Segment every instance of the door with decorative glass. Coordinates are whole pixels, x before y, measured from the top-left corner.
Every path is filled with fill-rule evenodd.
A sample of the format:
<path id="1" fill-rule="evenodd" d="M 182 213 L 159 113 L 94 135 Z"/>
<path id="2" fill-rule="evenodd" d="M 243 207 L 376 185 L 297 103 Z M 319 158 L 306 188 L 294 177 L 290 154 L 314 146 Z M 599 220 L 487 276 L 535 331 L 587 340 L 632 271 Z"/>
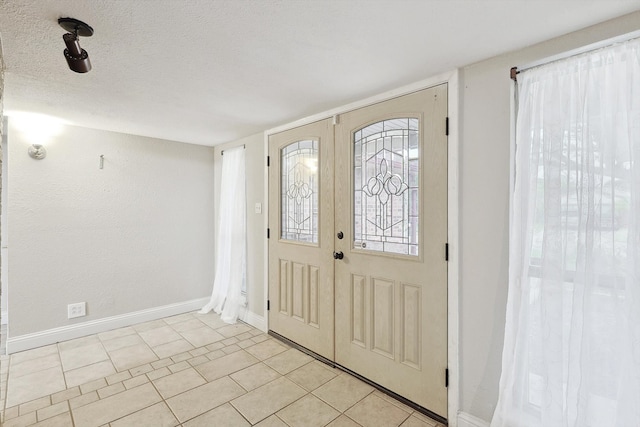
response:
<path id="1" fill-rule="evenodd" d="M 341 115 L 336 131 L 335 182 L 336 201 L 335 232 L 335 251 L 339 258 L 335 262 L 335 280 L 336 362 L 443 417 L 447 417 L 447 395 L 445 375 L 447 364 L 447 263 L 445 257 L 445 245 L 447 241 L 447 138 L 446 134 L 447 88 L 445 84 Z"/>
<path id="2" fill-rule="evenodd" d="M 269 329 L 305 347 L 330 360 L 334 360 L 334 270 L 333 249 L 334 211 L 333 172 L 334 140 L 332 120 L 324 120 L 269 136 L 269 198 L 270 202 L 269 217 L 271 235 L 269 241 Z"/>

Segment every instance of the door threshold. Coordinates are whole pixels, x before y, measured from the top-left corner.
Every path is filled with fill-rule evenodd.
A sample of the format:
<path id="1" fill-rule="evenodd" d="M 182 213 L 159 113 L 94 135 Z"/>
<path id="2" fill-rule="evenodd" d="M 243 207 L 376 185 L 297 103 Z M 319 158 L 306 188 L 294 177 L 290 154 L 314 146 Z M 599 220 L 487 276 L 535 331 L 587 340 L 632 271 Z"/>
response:
<path id="1" fill-rule="evenodd" d="M 357 373 L 322 356 L 273 331 L 269 330 L 267 334 L 308 355 L 321 362 L 333 368 L 339 369 L 364 382 L 385 394 L 438 422 L 443 424 L 448 425 L 447 419 L 437 414 L 378 384 Z"/>

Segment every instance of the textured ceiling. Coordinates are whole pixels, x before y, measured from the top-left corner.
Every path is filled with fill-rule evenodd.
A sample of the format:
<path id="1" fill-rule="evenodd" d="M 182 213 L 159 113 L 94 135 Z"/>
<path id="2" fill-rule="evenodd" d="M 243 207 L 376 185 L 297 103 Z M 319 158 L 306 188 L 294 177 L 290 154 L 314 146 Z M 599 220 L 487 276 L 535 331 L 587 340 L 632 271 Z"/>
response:
<path id="1" fill-rule="evenodd" d="M 563 34 L 640 9 L 640 0 L 536 0 L 219 0 L 0 0 L 0 31 L 5 67 L 5 110 L 35 112 L 61 118 L 70 124 L 213 146 L 432 76 L 438 73 Z M 69 71 L 63 56 L 63 29 L 57 25 L 58 17 L 74 17 L 94 26 L 95 36 L 81 39 L 81 46 L 89 52 L 94 70 L 82 75 Z"/>

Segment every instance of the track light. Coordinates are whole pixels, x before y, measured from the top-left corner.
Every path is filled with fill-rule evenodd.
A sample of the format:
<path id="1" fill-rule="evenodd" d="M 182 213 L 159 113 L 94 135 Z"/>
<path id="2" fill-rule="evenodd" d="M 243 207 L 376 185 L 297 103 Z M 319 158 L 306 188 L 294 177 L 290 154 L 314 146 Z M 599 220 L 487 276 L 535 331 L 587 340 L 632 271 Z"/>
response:
<path id="1" fill-rule="evenodd" d="M 67 48 L 64 51 L 64 55 L 71 70 L 78 73 L 85 73 L 91 70 L 91 64 L 87 52 L 79 46 L 79 36 L 88 37 L 92 36 L 94 32 L 93 28 L 83 22 L 73 18 L 58 18 L 59 25 L 68 32 L 62 36 Z"/>

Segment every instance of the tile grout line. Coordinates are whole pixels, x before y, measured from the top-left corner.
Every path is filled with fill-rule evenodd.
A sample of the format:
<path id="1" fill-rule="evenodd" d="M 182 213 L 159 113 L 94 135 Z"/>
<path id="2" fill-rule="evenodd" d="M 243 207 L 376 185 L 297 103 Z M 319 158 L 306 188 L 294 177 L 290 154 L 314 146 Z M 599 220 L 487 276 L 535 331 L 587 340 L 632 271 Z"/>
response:
<path id="1" fill-rule="evenodd" d="M 247 331 L 227 337 L 226 335 L 221 334 L 225 338 L 199 347 L 195 346 L 178 331 L 173 328 L 174 325 L 190 321 L 190 319 L 169 324 L 163 319 L 161 319 L 165 326 L 169 327 L 194 348 L 163 358 L 161 358 L 149 344 L 140 336 L 140 332 L 134 329 L 134 332 L 125 336 L 137 334 L 159 360 L 152 362 L 145 363 L 120 371 L 116 370 L 115 373 L 95 379 L 86 383 L 77 385 L 80 395 L 65 400 L 72 423 L 75 426 L 74 410 L 141 386 L 149 381 L 161 400 L 139 409 L 131 413 L 110 421 L 107 424 L 111 423 L 149 408 L 160 403 L 166 406 L 179 425 L 181 425 L 227 404 L 246 421 L 250 424 L 252 423 L 235 407 L 231 401 L 279 379 L 284 378 L 304 390 L 304 394 L 300 397 L 287 405 L 268 415 L 257 423 L 264 421 L 273 415 L 279 420 L 288 425 L 277 413 L 291 406 L 306 397 L 311 396 L 318 399 L 336 411 L 338 415 L 327 423 L 329 424 L 339 418 L 343 415 L 357 424 L 359 424 L 345 413 L 358 404 L 376 392 L 375 389 L 371 391 L 354 403 L 342 411 L 327 402 L 321 397 L 314 394 L 315 390 L 343 374 L 347 374 L 342 372 L 337 374 L 334 378 L 327 381 L 312 390 L 307 389 L 291 379 L 287 375 L 314 361 L 313 359 L 294 369 L 286 374 L 283 374 L 276 370 L 278 377 L 251 390 L 245 388 L 231 376 L 236 373 L 260 364 L 270 368 L 265 361 L 294 348 L 285 344 L 286 349 L 281 352 L 264 359 L 260 359 L 244 349 L 258 345 L 270 339 L 261 339 L 257 342 L 253 339 L 265 334 L 261 332 L 255 335 L 252 331 Z M 241 351 L 245 352 L 257 358 L 257 362 L 245 367 L 228 373 L 221 378 L 228 378 L 241 389 L 244 390 L 244 393 L 205 411 L 183 422 L 179 420 L 177 415 L 168 403 L 168 399 L 163 396 L 154 382 L 162 378 L 179 373 L 187 369 L 191 369 L 196 372 L 199 378 L 205 381 L 201 386 L 210 383 L 197 367 L 203 363 L 207 363 L 207 361 L 194 365 L 189 362 L 193 359 L 207 355 L 216 351 L 221 351 L 225 354 L 210 360 L 207 356 L 208 361 L 213 361 L 225 356 L 237 353 Z M 71 409 L 70 400 L 94 392 L 97 396 L 97 400 Z M 112 395 L 101 398 L 99 390 L 116 385 L 121 383 L 123 390 Z M 82 392 L 81 386 L 98 380 L 103 380 L 105 387 L 100 388 L 83 393 Z M 139 376 L 145 376 L 146 380 L 145 383 L 137 385 L 129 389 L 124 386 L 125 381 Z M 2 405 L 4 418 L 7 408 L 9 375 L 11 360 L 10 356 L 7 361 L 9 365 L 7 368 L 7 389 L 3 397 Z M 56 343 L 57 357 L 60 363 L 64 381 L 65 389 L 59 392 L 69 390 L 67 380 L 62 362 L 59 343 Z M 120 374 L 127 372 L 130 377 L 111 384 L 107 381 L 107 377 Z M 402 424 L 413 416 L 413 411 L 409 411 L 381 397 L 375 396 L 381 399 L 408 414 L 402 421 Z M 115 368 L 114 362 L 109 351 L 106 350 L 105 341 L 96 334 L 102 349 L 107 355 L 108 359 Z M 149 374 L 164 368 L 171 373 L 152 379 L 150 378 Z M 215 328 L 211 325 L 202 321 L 202 328 L 206 327 L 215 332 L 215 331 L 228 325 L 221 325 Z M 147 364 L 151 370 L 136 375 L 132 375 L 132 371 L 143 368 Z M 184 362 L 188 363 L 185 368 L 174 371 L 168 367 L 176 365 Z M 234 346 L 239 348 L 228 353 L 223 351 L 224 348 Z M 220 343 L 222 347 L 216 346 L 217 350 L 209 351 L 208 346 Z M 243 347 L 237 345 L 238 343 L 250 341 L 254 344 Z M 155 362 L 170 361 L 170 363 L 165 362 L 157 368 L 152 365 Z M 53 406 L 53 394 L 48 395 L 50 406 Z M 185 393 L 198 387 L 198 386 L 179 392 L 178 395 Z M 245 336 L 242 340 L 237 337 L 245 334 L 249 334 L 252 336 Z M 186 329 L 181 332 L 186 332 L 201 327 L 195 327 L 191 329 Z M 15 406 L 19 412 L 20 404 Z M 96 362 L 85 366 L 90 366 L 100 362 Z M 34 412 L 37 418 L 37 410 L 29 412 Z M 355 379 L 358 379 L 350 375 L 348 376 Z M 111 339 L 116 339 L 121 337 L 115 337 Z M 278 341 L 278 344 L 284 344 Z M 188 353 L 189 357 L 185 358 Z M 170 341 L 175 342 L 179 340 Z"/>

